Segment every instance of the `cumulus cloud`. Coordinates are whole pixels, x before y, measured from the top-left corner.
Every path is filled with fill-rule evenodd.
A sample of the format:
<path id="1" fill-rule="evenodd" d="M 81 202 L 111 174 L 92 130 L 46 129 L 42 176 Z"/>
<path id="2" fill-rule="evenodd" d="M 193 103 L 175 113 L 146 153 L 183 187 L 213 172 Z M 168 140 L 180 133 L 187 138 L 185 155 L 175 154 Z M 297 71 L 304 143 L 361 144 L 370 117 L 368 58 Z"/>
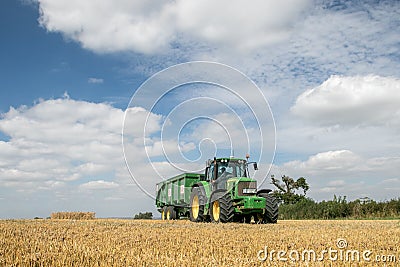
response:
<path id="1" fill-rule="evenodd" d="M 398 140 L 400 100 L 399 95 L 400 84 L 398 78 L 373 75 L 359 76 L 332 76 L 321 84 L 300 94 L 284 120 L 277 120 L 278 158 L 282 157 L 274 170 L 277 176 L 286 174 L 295 177 L 305 176 L 311 185 L 310 196 L 319 200 L 331 198 L 333 194 L 347 196 L 353 199 L 366 196 L 381 200 L 396 197 L 394 191 L 388 189 L 387 183 L 382 184 L 383 180 L 395 179 L 393 183 L 395 189 L 398 185 L 398 174 L 396 170 L 400 165 L 399 144 Z"/>
<path id="2" fill-rule="evenodd" d="M 331 151 L 322 152 L 312 155 L 303 161 L 299 160 L 291 161 L 284 163 L 281 167 L 291 173 L 298 173 L 296 174 L 304 173 L 314 177 L 319 177 L 321 180 L 323 177 L 330 178 L 343 178 L 366 177 L 364 178 L 373 177 L 377 182 L 381 176 L 388 177 L 397 177 L 397 173 L 396 169 L 400 166 L 400 156 L 396 156 L 390 157 L 386 156 L 374 157 L 368 157 L 360 155 L 350 150 L 337 150 Z"/>
<path id="3" fill-rule="evenodd" d="M 334 194 L 343 196 L 347 196 L 353 199 L 365 196 L 381 199 L 388 199 L 397 197 L 397 192 L 388 189 L 389 183 L 396 188 L 399 184 L 398 174 L 397 170 L 400 165 L 400 156 L 388 157 L 368 157 L 361 155 L 349 150 L 336 150 L 321 152 L 310 156 L 304 160 L 296 160 L 287 162 L 279 166 L 274 166 L 273 173 L 277 175 L 288 175 L 292 177 L 306 177 L 307 181 L 311 184 L 310 196 L 317 199 L 330 199 Z"/>
<path id="4" fill-rule="evenodd" d="M 151 210 L 154 202 L 148 199 L 131 178 L 125 164 L 123 150 L 121 144 L 124 115 L 123 111 L 108 104 L 79 101 L 66 97 L 59 99 L 42 100 L 31 106 L 24 106 L 13 108 L 0 116 L 0 131 L 8 136 L 6 141 L 0 141 L 0 193 L 6 196 L 6 201 L 11 201 L 6 192 L 14 192 L 15 197 L 22 201 L 19 194 L 29 197 L 39 193 L 42 198 L 53 199 L 49 208 L 56 209 L 65 208 L 63 202 L 74 203 L 80 208 L 82 200 L 90 210 L 101 200 L 124 199 L 128 202 L 134 198 L 139 199 Z M 161 139 L 156 135 L 160 133 L 163 116 L 150 112 L 140 107 L 131 107 L 126 110 L 127 119 L 125 127 L 130 130 L 126 132 L 125 147 L 130 165 L 141 180 L 139 186 L 153 193 L 155 183 L 170 176 L 182 172 L 181 169 L 202 170 L 204 161 L 201 165 L 189 162 L 174 162 L 177 166 L 172 166 L 168 160 L 162 157 L 165 151 L 183 152 L 195 149 L 195 144 L 188 142 L 178 142 L 174 137 Z M 82 192 L 90 192 L 91 199 L 86 198 Z M 106 195 L 97 191 L 109 188 Z M 149 157 L 157 157 L 153 163 L 148 161 Z"/>
<path id="5" fill-rule="evenodd" d="M 354 168 L 362 161 L 360 157 L 351 151 L 347 150 L 339 150 L 337 151 L 332 151 L 322 152 L 315 155 L 310 156 L 307 161 L 293 161 L 283 164 L 283 168 L 292 169 L 292 170 L 299 169 L 308 173 L 320 173 L 333 172 L 336 174 L 341 170 L 349 172 Z"/>
<path id="6" fill-rule="evenodd" d="M 330 186 L 341 186 L 345 185 L 345 181 L 343 180 L 335 180 L 331 181 L 327 184 Z"/>
<path id="7" fill-rule="evenodd" d="M 199 141 L 206 137 L 213 141 L 217 145 L 224 145 L 228 148 L 233 147 L 240 147 L 236 142 L 244 143 L 249 141 L 249 135 L 248 131 L 253 131 L 255 130 L 250 128 L 246 129 L 243 120 L 244 119 L 239 117 L 240 115 L 233 112 L 229 113 L 220 113 L 215 116 L 211 119 L 204 120 L 200 123 L 194 128 L 193 133 L 191 137 Z"/>
<path id="8" fill-rule="evenodd" d="M 91 181 L 80 185 L 79 188 L 85 190 L 96 190 L 109 189 L 113 189 L 118 187 L 119 186 L 117 183 L 108 181 L 101 180 L 97 180 L 95 181 Z"/>
<path id="9" fill-rule="evenodd" d="M 126 110 L 124 118 L 124 130 L 125 128 L 124 134 L 127 138 L 128 136 L 133 137 L 144 136 L 146 137 L 157 132 L 161 129 L 161 125 L 163 121 L 163 116 L 159 114 L 152 113 L 141 107 L 131 107 Z"/>
<path id="10" fill-rule="evenodd" d="M 333 76 L 319 86 L 308 90 L 301 94 L 297 99 L 295 105 L 290 109 L 294 114 L 313 123 L 321 125 L 363 126 L 378 125 L 400 126 L 399 122 L 400 112 L 400 79 L 391 77 L 370 76 L 357 76 L 353 77 Z"/>
<path id="11" fill-rule="evenodd" d="M 123 111 L 103 103 L 93 103 L 65 98 L 59 99 L 43 100 L 30 107 L 11 108 L 7 113 L 2 114 L 0 121 L 0 131 L 10 136 L 7 141 L 0 141 L 0 175 L 2 183 L 0 190 L 14 190 L 18 193 L 36 193 L 40 190 L 55 197 L 59 201 L 67 201 L 76 196 L 71 193 L 78 189 L 95 194 L 98 190 L 109 189 L 110 194 L 96 196 L 96 199 L 128 199 L 142 194 L 134 184 L 125 167 L 121 146 L 121 132 L 124 115 Z M 204 164 L 186 162 L 173 165 L 163 158 L 157 160 L 150 165 L 146 161 L 148 156 L 157 157 L 164 152 L 162 146 L 168 151 L 173 150 L 190 151 L 196 148 L 195 143 L 168 138 L 162 141 L 153 135 L 162 129 L 163 116 L 149 112 L 139 107 L 132 107 L 126 111 L 131 119 L 126 125 L 130 128 L 127 148 L 134 163 L 135 173 L 146 190 L 153 193 L 155 183 L 186 170 L 195 170 L 202 171 Z M 310 177 L 315 191 L 322 190 L 323 184 L 318 184 L 318 179 L 327 177 L 326 188 L 347 186 L 348 177 L 352 178 L 367 174 L 367 178 L 378 173 L 387 180 L 396 179 L 397 170 L 396 166 L 400 166 L 400 158 L 395 156 L 366 157 L 349 150 L 333 150 L 314 154 L 304 161 L 291 161 L 277 167 L 286 170 L 288 175 Z M 217 119 L 225 122 L 235 138 L 246 138 L 240 133 L 235 133 L 242 125 L 235 118 L 224 113 L 216 114 Z M 207 123 L 198 125 L 190 130 L 202 132 L 205 136 L 210 133 L 218 141 L 219 132 L 209 132 L 213 126 Z M 148 135 L 143 135 L 143 128 L 147 118 Z M 265 177 L 254 176 L 260 181 Z M 144 139 L 147 145 L 144 150 Z M 149 208 L 154 207 L 148 203 Z M 346 181 L 345 185 L 340 180 Z M 142 200 L 148 202 L 147 198 Z"/>
<path id="12" fill-rule="evenodd" d="M 23 106 L 16 108 L 11 108 L 8 112 L 1 115 L 0 124 L 0 131 L 9 136 L 9 141 L 0 141 L 0 175 L 2 182 L 2 186 L 18 188 L 29 188 L 33 190 L 40 188 L 55 188 L 55 185 L 67 185 L 71 182 L 78 183 L 98 177 L 104 177 L 129 183 L 129 175 L 126 170 L 124 162 L 121 144 L 121 135 L 124 112 L 107 104 L 73 100 L 69 98 L 43 100 L 31 107 Z M 126 110 L 133 120 L 127 125 L 134 130 L 130 134 L 131 140 L 138 140 L 132 145 L 132 150 L 140 155 L 140 143 L 144 144 L 143 127 L 147 117 L 148 141 L 156 146 L 156 140 L 152 140 L 149 136 L 160 128 L 159 122 L 160 116 L 136 107 Z M 82 188 L 90 188 L 101 185 L 106 186 L 114 185 L 99 180 L 94 183 L 86 183 Z M 172 141 L 166 139 L 167 143 Z"/>
<path id="13" fill-rule="evenodd" d="M 285 100 L 290 102 L 306 87 L 315 86 L 333 74 L 358 75 L 366 75 L 372 73 L 397 76 L 399 65 L 398 29 L 400 25 L 399 1 L 341 1 L 311 0 L 259 1 L 201 1 L 190 0 L 166 1 L 112 1 L 108 0 L 94 1 L 65 1 L 37 0 L 40 8 L 40 24 L 50 32 L 57 32 L 81 44 L 84 48 L 101 53 L 105 52 L 132 51 L 145 54 L 144 58 L 136 54 L 132 64 L 133 70 L 150 75 L 164 67 L 190 60 L 210 60 L 222 62 L 238 67 L 253 78 L 260 85 L 266 85 L 267 95 L 276 97 L 282 94 Z"/>
<path id="14" fill-rule="evenodd" d="M 108 0 L 96 1 L 92 0 L 83 2 L 79 1 L 62 1 L 38 0 L 40 9 L 40 24 L 48 30 L 62 33 L 67 37 L 81 43 L 83 47 L 99 52 L 132 51 L 143 53 L 156 53 L 168 49 L 177 44 L 184 44 L 190 42 L 193 38 L 197 42 L 236 48 L 240 50 L 246 50 L 258 48 L 287 38 L 292 25 L 311 2 L 306 0 L 263 1 L 259 0 L 251 2 L 245 1 L 198 1 L 192 0 L 164 1 L 160 0 L 148 2 L 138 1 L 131 1 L 117 2 Z"/>
<path id="15" fill-rule="evenodd" d="M 0 123 L 0 130 L 9 136 L 10 140 L 6 142 L 0 142 L 0 150 L 1 164 L 0 169 L 3 185 L 18 185 L 25 187 L 31 183 L 45 183 L 51 181 L 74 181 L 89 175 L 113 171 L 115 167 L 120 168 L 121 155 L 120 150 L 120 132 L 123 116 L 123 112 L 106 104 L 98 104 L 64 98 L 52 100 L 42 101 L 31 107 L 23 106 L 17 109 L 11 108 L 7 113 L 3 114 Z"/>
<path id="16" fill-rule="evenodd" d="M 287 39 L 290 34 L 291 27 L 298 18 L 301 13 L 312 2 L 307 0 L 297 1 L 286 0 L 284 1 L 254 1 L 250 2 L 246 1 L 179 1 L 176 7 L 177 21 L 178 29 L 184 33 L 196 37 L 197 40 L 209 42 L 225 48 L 235 47 L 239 50 L 249 51 L 255 49 Z"/>

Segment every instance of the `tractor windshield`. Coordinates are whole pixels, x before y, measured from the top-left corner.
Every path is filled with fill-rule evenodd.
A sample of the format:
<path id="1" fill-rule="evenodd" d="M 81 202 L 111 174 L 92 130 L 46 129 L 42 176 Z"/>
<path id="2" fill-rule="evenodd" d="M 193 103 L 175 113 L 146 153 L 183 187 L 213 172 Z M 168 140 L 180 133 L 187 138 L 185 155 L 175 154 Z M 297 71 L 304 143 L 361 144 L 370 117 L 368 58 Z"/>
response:
<path id="1" fill-rule="evenodd" d="M 240 160 L 240 161 L 221 162 L 218 164 L 219 174 L 218 176 L 240 177 L 247 177 L 246 172 L 246 165 L 245 161 Z"/>

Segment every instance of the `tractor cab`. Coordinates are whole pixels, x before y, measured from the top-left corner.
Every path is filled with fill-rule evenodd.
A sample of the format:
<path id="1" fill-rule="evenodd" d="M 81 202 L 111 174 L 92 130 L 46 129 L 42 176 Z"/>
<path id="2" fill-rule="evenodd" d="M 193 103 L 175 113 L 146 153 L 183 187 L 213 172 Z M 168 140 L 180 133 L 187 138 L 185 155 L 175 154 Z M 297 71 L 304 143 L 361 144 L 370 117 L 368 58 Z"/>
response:
<path id="1" fill-rule="evenodd" d="M 231 182 L 237 181 L 242 178 L 250 178 L 248 168 L 248 164 L 253 164 L 254 169 L 257 170 L 257 164 L 254 162 L 248 162 L 247 160 L 235 158 L 215 158 L 212 160 L 208 160 L 205 172 L 205 180 L 209 182 L 213 185 L 213 190 L 222 189 L 228 189 L 228 180 Z"/>

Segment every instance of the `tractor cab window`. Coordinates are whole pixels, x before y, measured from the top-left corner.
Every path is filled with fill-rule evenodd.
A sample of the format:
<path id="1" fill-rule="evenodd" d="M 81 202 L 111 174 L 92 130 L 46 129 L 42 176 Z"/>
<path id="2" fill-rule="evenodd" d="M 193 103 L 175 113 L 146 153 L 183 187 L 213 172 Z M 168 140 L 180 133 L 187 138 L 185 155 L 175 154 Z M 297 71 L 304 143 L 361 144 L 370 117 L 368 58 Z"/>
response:
<path id="1" fill-rule="evenodd" d="M 225 180 L 234 177 L 247 177 L 247 168 L 246 161 L 244 160 L 233 160 L 231 161 L 223 159 L 222 160 L 217 163 L 218 164 L 212 163 L 211 162 L 207 170 L 207 178 L 210 180 Z"/>
<path id="2" fill-rule="evenodd" d="M 227 176 L 228 175 L 233 175 L 231 174 L 233 173 L 229 172 L 228 164 L 226 163 L 222 163 L 222 162 L 218 164 L 218 178 L 223 178 Z M 231 171 L 233 170 L 229 170 Z"/>
<path id="3" fill-rule="evenodd" d="M 207 175 L 210 180 L 215 180 L 215 177 L 214 164 L 212 164 L 209 169 L 208 174 L 209 175 Z"/>
<path id="4" fill-rule="evenodd" d="M 214 187 L 216 189 L 226 189 L 227 185 L 227 181 L 231 178 L 236 177 L 246 177 L 246 161 L 242 160 L 233 160 L 231 161 L 226 159 L 222 159 L 217 163 L 216 167 L 214 164 L 210 167 L 209 171 L 212 173 L 209 173 L 209 177 L 213 177 L 210 179 L 214 180 L 215 175 L 217 176 L 215 180 Z"/>
<path id="5" fill-rule="evenodd" d="M 233 173 L 235 177 L 247 177 L 246 172 L 246 163 L 241 161 L 237 162 L 236 162 L 230 166 L 233 168 L 232 173 Z"/>
<path id="6" fill-rule="evenodd" d="M 235 162 L 226 162 L 222 163 L 222 162 L 218 164 L 218 178 L 221 177 L 228 177 L 226 178 L 235 177 L 246 177 L 246 164 L 243 162 L 233 161 Z"/>

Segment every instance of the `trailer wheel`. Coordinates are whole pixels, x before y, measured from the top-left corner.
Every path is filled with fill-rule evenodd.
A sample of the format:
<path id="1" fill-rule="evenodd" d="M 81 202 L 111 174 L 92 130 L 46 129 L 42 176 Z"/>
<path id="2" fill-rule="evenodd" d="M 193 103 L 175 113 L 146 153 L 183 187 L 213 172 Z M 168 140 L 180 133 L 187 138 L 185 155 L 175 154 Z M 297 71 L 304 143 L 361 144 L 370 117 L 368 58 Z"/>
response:
<path id="1" fill-rule="evenodd" d="M 220 222 L 224 223 L 232 221 L 234 214 L 234 209 L 232 200 L 229 194 L 225 191 L 216 191 L 218 192 L 214 192 L 211 196 L 210 213 L 212 222 Z"/>
<path id="2" fill-rule="evenodd" d="M 263 197 L 266 199 L 266 205 L 264 217 L 264 223 L 277 223 L 278 217 L 278 203 L 277 199 L 273 196 L 267 193 L 259 193 L 258 196 Z"/>
<path id="3" fill-rule="evenodd" d="M 175 211 L 173 206 L 168 206 L 166 210 L 166 219 L 169 220 L 175 220 L 176 218 L 176 211 Z"/>
<path id="4" fill-rule="evenodd" d="M 201 192 L 199 188 L 195 186 L 192 190 L 190 197 L 190 220 L 193 222 L 200 222 L 204 221 L 204 215 L 205 197 Z"/>
<path id="5" fill-rule="evenodd" d="M 161 214 L 161 218 L 162 220 L 166 220 L 167 207 L 165 205 L 162 209 Z"/>

